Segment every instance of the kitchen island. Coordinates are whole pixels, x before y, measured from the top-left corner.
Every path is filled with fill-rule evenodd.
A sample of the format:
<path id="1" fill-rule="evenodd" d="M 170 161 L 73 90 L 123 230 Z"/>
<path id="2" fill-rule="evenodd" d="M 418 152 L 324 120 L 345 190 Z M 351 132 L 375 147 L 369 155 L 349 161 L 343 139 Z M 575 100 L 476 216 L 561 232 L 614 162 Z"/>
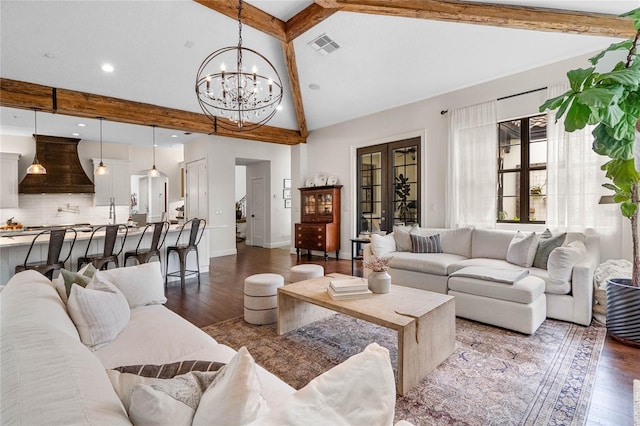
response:
<path id="1" fill-rule="evenodd" d="M 23 264 L 33 238 L 41 230 L 18 230 L 14 231 L 3 231 L 0 237 L 0 284 L 6 284 L 14 274 L 16 265 Z M 92 230 L 90 226 L 75 227 L 77 238 L 69 260 L 66 265 L 67 269 L 75 271 L 77 267 L 77 259 L 85 254 Z M 120 266 L 124 266 L 124 253 L 135 249 L 145 227 L 129 228 L 124 248 L 119 257 Z M 208 272 L 209 264 L 209 256 L 208 229 L 205 232 L 199 246 L 200 264 L 198 269 L 202 272 Z M 29 262 L 46 261 L 48 245 L 48 236 L 43 236 L 38 241 L 31 253 Z M 175 245 L 181 225 L 171 225 L 166 238 L 165 243 L 161 249 L 162 265 L 162 273 L 165 274 L 166 245 Z M 102 252 L 104 242 L 104 232 L 100 231 L 95 234 L 89 254 Z M 169 264 L 169 272 L 179 270 L 177 256 L 171 256 Z M 196 263 L 196 256 L 189 256 L 187 260 L 187 269 L 195 269 Z M 141 244 L 141 248 L 150 247 L 152 232 L 147 232 L 145 239 Z M 69 241 L 63 248 L 61 257 L 65 257 L 68 252 L 72 237 L 68 236 Z M 184 231 L 179 242 L 184 243 L 188 241 L 189 233 Z M 116 251 L 120 246 L 124 233 L 119 236 L 116 246 Z M 170 286 L 172 281 L 179 282 L 179 277 L 170 277 Z M 129 265 L 133 265 L 136 261 L 129 259 Z"/>

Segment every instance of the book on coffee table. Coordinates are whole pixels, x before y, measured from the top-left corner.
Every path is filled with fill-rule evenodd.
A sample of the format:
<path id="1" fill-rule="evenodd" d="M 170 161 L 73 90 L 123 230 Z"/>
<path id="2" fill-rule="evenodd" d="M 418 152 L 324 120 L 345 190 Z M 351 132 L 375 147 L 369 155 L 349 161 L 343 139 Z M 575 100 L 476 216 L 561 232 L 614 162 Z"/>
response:
<path id="1" fill-rule="evenodd" d="M 346 292 L 347 291 L 341 292 L 336 292 L 330 285 L 327 289 L 327 292 L 333 300 L 344 300 L 361 298 L 371 296 L 373 293 L 367 288 L 363 290 L 354 291 Z"/>
<path id="2" fill-rule="evenodd" d="M 366 290 L 368 289 L 368 284 L 366 280 L 362 278 L 350 278 L 348 279 L 339 279 L 331 280 L 329 287 L 333 289 L 336 293 L 349 292 L 356 292 Z"/>

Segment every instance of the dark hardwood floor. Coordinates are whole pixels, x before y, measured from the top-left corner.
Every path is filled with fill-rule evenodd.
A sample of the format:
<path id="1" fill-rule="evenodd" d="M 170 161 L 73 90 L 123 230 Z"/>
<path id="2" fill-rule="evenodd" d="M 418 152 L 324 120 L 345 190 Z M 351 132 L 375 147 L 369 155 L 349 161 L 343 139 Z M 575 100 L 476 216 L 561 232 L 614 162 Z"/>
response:
<path id="1" fill-rule="evenodd" d="M 245 278 L 253 274 L 270 272 L 283 275 L 287 283 L 289 267 L 301 263 L 315 263 L 324 266 L 326 273 L 336 272 L 351 274 L 351 262 L 347 260 L 324 259 L 314 256 L 309 261 L 305 255 L 299 260 L 286 249 L 268 249 L 249 247 L 242 243 L 238 243 L 238 255 L 211 258 L 209 274 L 201 274 L 201 285 L 198 289 L 196 277 L 188 279 L 184 290 L 181 290 L 179 282 L 171 283 L 167 291 L 167 307 L 199 327 L 243 315 L 243 283 Z M 633 379 L 640 379 L 640 349 L 627 346 L 607 337 L 599 362 L 588 418 L 587 425 L 613 425 L 618 426 L 633 425 L 632 386 Z"/>

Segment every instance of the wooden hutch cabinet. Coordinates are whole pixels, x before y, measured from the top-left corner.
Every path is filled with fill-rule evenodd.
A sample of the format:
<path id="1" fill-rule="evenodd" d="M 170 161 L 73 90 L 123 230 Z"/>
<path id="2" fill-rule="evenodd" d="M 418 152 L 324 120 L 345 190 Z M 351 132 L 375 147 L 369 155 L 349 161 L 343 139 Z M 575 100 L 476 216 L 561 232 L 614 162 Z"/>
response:
<path id="1" fill-rule="evenodd" d="M 298 188 L 301 192 L 301 223 L 295 223 L 295 242 L 296 252 L 299 257 L 301 249 L 307 249 L 309 258 L 312 250 L 323 251 L 325 259 L 328 259 L 328 252 L 335 251 L 338 260 L 340 245 L 340 197 L 342 185 L 327 186 L 304 188 Z"/>

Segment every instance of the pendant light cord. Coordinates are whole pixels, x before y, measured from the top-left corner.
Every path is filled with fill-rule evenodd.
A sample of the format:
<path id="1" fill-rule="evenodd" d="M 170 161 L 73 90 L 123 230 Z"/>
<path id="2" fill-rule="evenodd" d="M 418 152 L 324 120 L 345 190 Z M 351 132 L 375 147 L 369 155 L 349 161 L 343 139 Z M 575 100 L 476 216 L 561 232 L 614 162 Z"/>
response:
<path id="1" fill-rule="evenodd" d="M 103 119 L 101 116 L 100 121 L 100 165 L 104 164 L 103 163 L 103 139 L 102 134 L 103 136 L 102 127 Z"/>
<path id="2" fill-rule="evenodd" d="M 153 127 L 153 169 L 157 168 L 156 167 L 155 162 L 155 145 L 156 147 L 155 140 L 155 124 Z"/>

